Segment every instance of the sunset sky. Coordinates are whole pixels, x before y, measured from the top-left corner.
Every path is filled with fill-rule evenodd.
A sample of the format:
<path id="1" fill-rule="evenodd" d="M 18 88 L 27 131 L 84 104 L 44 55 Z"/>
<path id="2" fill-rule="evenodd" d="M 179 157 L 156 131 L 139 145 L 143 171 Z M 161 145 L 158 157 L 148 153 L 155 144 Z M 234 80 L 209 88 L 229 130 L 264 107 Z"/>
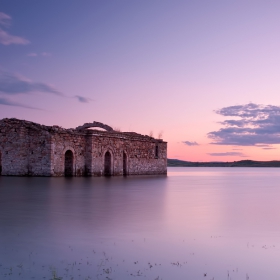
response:
<path id="1" fill-rule="evenodd" d="M 133 131 L 158 137 L 162 132 L 162 138 L 168 142 L 168 157 L 192 161 L 229 161 L 246 159 L 265 160 L 280 160 L 280 1 L 229 1 L 125 0 L 108 1 L 82 0 L 1 0 L 0 11 L 0 119 L 13 117 L 50 125 L 59 125 L 67 128 L 79 126 L 86 122 L 99 121 L 124 131 Z"/>

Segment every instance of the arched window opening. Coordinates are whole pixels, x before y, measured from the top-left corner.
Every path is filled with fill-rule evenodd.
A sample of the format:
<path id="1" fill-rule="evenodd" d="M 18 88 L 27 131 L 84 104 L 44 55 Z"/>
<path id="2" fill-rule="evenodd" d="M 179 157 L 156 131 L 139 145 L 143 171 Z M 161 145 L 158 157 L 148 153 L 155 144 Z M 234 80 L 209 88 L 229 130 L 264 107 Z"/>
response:
<path id="1" fill-rule="evenodd" d="M 105 176 L 109 176 L 113 175 L 111 173 L 111 154 L 108 150 L 105 154 L 104 161 L 104 174 Z"/>
<path id="2" fill-rule="evenodd" d="M 66 177 L 70 177 L 74 175 L 74 156 L 72 151 L 71 150 L 67 150 L 65 153 L 65 168 L 64 172 Z"/>
<path id="3" fill-rule="evenodd" d="M 155 158 L 158 158 L 159 154 L 158 144 L 157 146 L 156 144 L 155 149 Z"/>
<path id="4" fill-rule="evenodd" d="M 123 176 L 126 176 L 127 174 L 127 156 L 125 152 L 123 152 Z"/>

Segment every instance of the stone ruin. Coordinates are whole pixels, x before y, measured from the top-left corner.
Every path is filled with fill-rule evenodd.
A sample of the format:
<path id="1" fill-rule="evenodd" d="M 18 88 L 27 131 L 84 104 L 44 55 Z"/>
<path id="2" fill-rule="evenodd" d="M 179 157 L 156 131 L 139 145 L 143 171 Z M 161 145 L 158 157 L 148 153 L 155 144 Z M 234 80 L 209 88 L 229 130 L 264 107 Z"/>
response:
<path id="1" fill-rule="evenodd" d="M 101 128 L 107 131 L 114 131 L 113 128 L 105 124 L 98 122 L 95 121 L 91 123 L 85 123 L 84 125 L 80 126 L 77 127 L 76 130 L 84 130 L 89 128 L 93 128 L 96 127 Z"/>
<path id="2" fill-rule="evenodd" d="M 75 128 L 67 129 L 57 126 L 47 126 L 32 122 L 13 118 L 10 119 L 7 118 L 0 120 L 0 175 L 15 176 L 105 176 L 148 175 L 167 174 L 167 143 L 162 140 L 132 132 L 124 132 L 114 131 L 112 127 L 99 122 L 86 123 Z M 98 130 L 94 128 L 101 128 L 105 131 Z"/>

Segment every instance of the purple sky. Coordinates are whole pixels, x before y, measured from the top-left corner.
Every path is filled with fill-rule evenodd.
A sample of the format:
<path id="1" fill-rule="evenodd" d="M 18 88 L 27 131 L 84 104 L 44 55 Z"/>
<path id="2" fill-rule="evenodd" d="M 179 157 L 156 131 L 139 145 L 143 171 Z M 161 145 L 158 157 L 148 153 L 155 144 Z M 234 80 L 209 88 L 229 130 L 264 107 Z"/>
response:
<path id="1" fill-rule="evenodd" d="M 168 157 L 194 161 L 254 159 L 264 160 L 279 159 L 280 127 L 280 81 L 279 77 L 280 59 L 280 1 L 153 1 L 149 0 L 123 1 L 94 1 L 50 0 L 46 1 L 24 0 L 2 0 L 0 8 L 0 118 L 14 117 L 51 125 L 55 124 L 65 127 L 75 127 L 86 122 L 99 121 L 122 130 L 148 134 L 152 131 L 156 138 L 161 132 L 164 140 L 168 141 Z"/>

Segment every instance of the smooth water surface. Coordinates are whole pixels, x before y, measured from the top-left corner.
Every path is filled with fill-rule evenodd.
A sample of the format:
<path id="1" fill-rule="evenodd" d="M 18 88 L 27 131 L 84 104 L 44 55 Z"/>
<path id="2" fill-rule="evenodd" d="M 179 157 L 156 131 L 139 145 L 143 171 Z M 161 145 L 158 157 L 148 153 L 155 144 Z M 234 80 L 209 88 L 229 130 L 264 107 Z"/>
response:
<path id="1" fill-rule="evenodd" d="M 168 168 L 168 176 L 150 176 L 99 178 L 50 178 L 0 177 L 0 279 L 121 279 L 215 279 L 258 279 L 280 279 L 280 169 L 274 168 Z"/>

